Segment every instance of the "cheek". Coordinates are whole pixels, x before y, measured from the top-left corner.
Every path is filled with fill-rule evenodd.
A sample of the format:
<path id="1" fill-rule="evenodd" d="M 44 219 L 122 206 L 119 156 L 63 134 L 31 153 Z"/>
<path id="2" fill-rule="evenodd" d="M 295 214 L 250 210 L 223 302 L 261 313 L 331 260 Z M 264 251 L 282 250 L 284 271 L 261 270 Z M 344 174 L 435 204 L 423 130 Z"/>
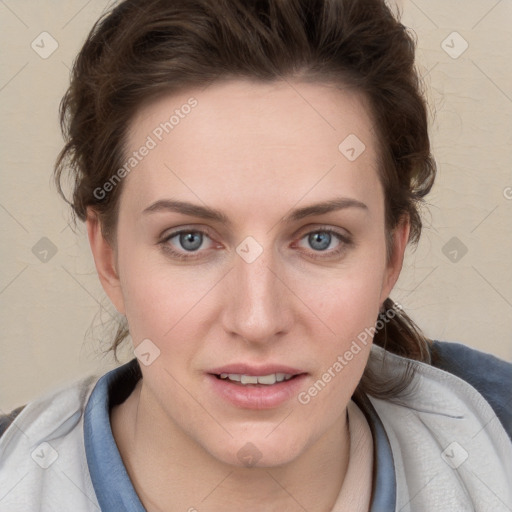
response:
<path id="1" fill-rule="evenodd" d="M 385 267 L 384 258 L 372 258 L 361 256 L 357 256 L 341 268 L 331 272 L 322 272 L 313 277 L 296 276 L 294 290 L 319 321 L 318 325 L 322 330 L 324 339 L 331 339 L 332 343 L 325 344 L 327 350 L 336 349 L 341 350 L 362 332 L 375 325 L 379 311 L 381 291 Z"/>
<path id="2" fill-rule="evenodd" d="M 350 399 L 362 376 L 369 356 L 380 304 L 380 283 L 378 279 L 381 274 L 376 263 L 372 271 L 356 271 L 355 267 L 339 278 L 330 280 L 328 286 L 308 287 L 309 303 L 322 321 L 314 323 L 322 329 L 323 335 L 311 333 L 311 338 L 316 340 L 315 353 L 318 359 L 317 372 L 312 386 L 302 391 L 299 401 L 314 417 L 323 417 L 326 423 L 334 422 Z"/>
<path id="3" fill-rule="evenodd" d="M 186 347 L 191 348 L 194 335 L 204 319 L 205 308 L 208 303 L 208 297 L 215 281 L 211 273 L 173 265 L 160 256 L 153 258 L 145 251 L 136 248 L 120 258 L 121 280 L 125 301 L 126 315 L 134 345 L 147 338 L 155 342 L 161 350 L 165 351 L 171 340 L 187 339 Z M 172 349 L 174 354 L 179 351 L 182 344 L 174 342 Z"/>

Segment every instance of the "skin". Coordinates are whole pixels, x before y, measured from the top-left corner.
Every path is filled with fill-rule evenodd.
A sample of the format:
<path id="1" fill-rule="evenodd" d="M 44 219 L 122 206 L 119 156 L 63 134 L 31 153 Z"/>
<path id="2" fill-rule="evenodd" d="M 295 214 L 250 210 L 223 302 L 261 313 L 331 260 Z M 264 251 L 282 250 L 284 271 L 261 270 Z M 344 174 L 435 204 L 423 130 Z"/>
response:
<path id="1" fill-rule="evenodd" d="M 182 511 L 196 508 L 201 511 L 306 510 L 313 512 L 330 510 L 340 491 L 348 463 L 349 443 L 345 410 L 366 366 L 370 343 L 306 406 L 294 397 L 275 409 L 260 411 L 236 407 L 211 392 L 204 372 L 233 362 L 282 363 L 309 373 L 302 391 L 307 390 L 346 351 L 360 332 L 375 324 L 381 303 L 388 297 L 400 273 L 409 230 L 406 219 L 393 231 L 393 256 L 387 261 L 383 190 L 377 172 L 377 144 L 369 111 L 362 95 L 325 84 L 276 81 L 271 84 L 234 80 L 164 97 L 144 105 L 134 118 L 127 141 L 130 151 L 138 149 L 155 128 L 193 95 L 199 104 L 124 178 L 115 243 L 109 244 L 103 237 L 95 212 L 89 208 L 87 228 L 96 267 L 104 289 L 119 312 L 127 317 L 134 346 L 149 338 L 161 352 L 150 366 L 141 365 L 143 377 L 127 400 L 111 412 L 113 433 L 137 493 L 148 510 Z M 142 212 L 157 200 L 170 198 L 223 210 L 231 225 L 171 211 Z M 286 223 L 281 220 L 294 209 L 339 197 L 350 198 L 364 203 L 367 208 L 349 207 Z M 208 231 L 199 250 L 187 252 L 178 235 L 160 244 L 163 238 L 180 228 Z M 356 134 L 367 148 L 355 161 L 349 161 L 337 148 L 349 134 Z M 248 264 L 235 250 L 250 235 L 264 250 L 254 262 Z M 307 236 L 330 228 L 351 239 L 348 244 L 333 236 L 327 249 L 322 251 Z M 250 441 L 262 455 L 254 467 L 246 467 L 236 454 Z M 165 245 L 183 254 L 196 254 L 195 260 L 178 260 L 163 249 Z"/>

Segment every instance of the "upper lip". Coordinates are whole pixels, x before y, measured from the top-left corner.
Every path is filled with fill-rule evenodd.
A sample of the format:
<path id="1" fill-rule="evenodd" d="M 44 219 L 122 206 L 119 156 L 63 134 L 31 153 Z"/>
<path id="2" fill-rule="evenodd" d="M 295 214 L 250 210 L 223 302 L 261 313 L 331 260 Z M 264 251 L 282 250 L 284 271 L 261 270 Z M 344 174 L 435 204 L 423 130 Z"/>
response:
<path id="1" fill-rule="evenodd" d="M 293 375 L 303 374 L 307 372 L 288 366 L 284 365 L 270 364 L 259 366 L 242 363 L 233 363 L 225 366 L 214 368 L 207 373 L 218 375 L 225 373 L 228 374 L 236 374 L 252 376 L 261 376 L 278 373 Z"/>

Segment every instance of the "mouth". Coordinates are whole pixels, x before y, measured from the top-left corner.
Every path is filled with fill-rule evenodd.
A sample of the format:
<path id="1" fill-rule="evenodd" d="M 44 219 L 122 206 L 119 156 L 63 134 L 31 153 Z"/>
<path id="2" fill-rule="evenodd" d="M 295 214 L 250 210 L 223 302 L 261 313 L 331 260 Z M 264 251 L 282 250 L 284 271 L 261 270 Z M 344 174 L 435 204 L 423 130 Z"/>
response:
<path id="1" fill-rule="evenodd" d="M 216 369 L 208 373 L 208 386 L 214 394 L 238 408 L 260 410 L 277 408 L 294 399 L 307 382 L 308 373 L 289 367 L 275 365 L 258 368 L 254 366 L 240 365 L 231 365 Z"/>

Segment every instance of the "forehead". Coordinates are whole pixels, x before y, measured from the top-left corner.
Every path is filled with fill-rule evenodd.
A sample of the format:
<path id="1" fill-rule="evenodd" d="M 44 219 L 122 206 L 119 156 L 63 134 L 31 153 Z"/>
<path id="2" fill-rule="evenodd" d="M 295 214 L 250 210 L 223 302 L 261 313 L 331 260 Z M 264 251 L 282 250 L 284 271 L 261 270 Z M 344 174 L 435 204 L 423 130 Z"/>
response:
<path id="1" fill-rule="evenodd" d="M 265 192 L 268 198 L 273 195 L 298 200 L 308 192 L 312 200 L 335 187 L 355 197 L 364 195 L 364 191 L 375 187 L 377 180 L 377 144 L 370 112 L 363 96 L 353 91 L 325 84 L 284 81 L 266 83 L 243 80 L 233 80 L 211 85 L 204 89 L 194 89 L 161 97 L 144 105 L 133 118 L 127 138 L 127 157 L 145 147 L 151 148 L 142 152 L 126 179 L 126 195 L 142 207 L 166 192 L 204 199 L 227 193 L 243 197 L 249 194 L 257 201 L 258 193 Z"/>

